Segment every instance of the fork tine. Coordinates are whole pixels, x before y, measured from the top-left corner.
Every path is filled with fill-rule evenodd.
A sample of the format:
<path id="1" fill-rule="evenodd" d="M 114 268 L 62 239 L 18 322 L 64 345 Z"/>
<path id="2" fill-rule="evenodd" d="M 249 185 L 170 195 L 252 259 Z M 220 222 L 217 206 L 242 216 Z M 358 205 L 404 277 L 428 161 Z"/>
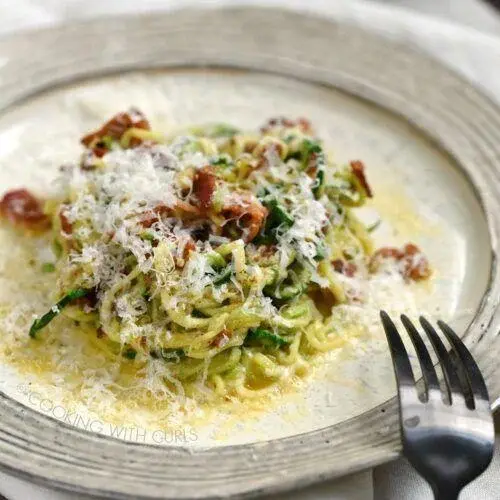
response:
<path id="1" fill-rule="evenodd" d="M 412 388 L 415 392 L 415 398 L 418 398 L 413 372 L 405 346 L 396 327 L 388 315 L 385 311 L 381 311 L 380 314 L 381 319 L 387 338 L 393 363 L 399 392 L 401 397 L 400 388 L 404 386 L 406 388 Z"/>
<path id="2" fill-rule="evenodd" d="M 446 391 L 450 402 L 452 402 L 452 393 L 458 393 L 463 395 L 462 387 L 455 368 L 445 346 L 434 328 L 422 315 L 419 319 L 422 326 L 430 339 L 441 365 L 446 385 Z"/>
<path id="3" fill-rule="evenodd" d="M 470 385 L 474 397 L 487 401 L 489 401 L 489 398 L 487 388 L 484 379 L 478 366 L 470 352 L 458 336 L 447 324 L 442 321 L 437 321 L 438 325 L 454 348 L 461 360 L 465 368 L 466 375 Z"/>
<path id="4" fill-rule="evenodd" d="M 440 387 L 436 371 L 428 350 L 423 341 L 421 336 L 413 324 L 405 314 L 401 315 L 401 320 L 407 331 L 411 339 L 421 366 L 422 374 L 425 383 L 426 395 L 426 400 L 428 400 L 430 390 L 435 389 L 440 391 Z"/>

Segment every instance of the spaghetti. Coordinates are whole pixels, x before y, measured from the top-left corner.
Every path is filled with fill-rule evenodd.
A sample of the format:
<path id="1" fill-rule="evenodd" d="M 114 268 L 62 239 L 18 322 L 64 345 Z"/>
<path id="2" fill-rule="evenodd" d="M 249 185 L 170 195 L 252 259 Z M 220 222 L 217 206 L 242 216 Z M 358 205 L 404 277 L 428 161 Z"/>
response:
<path id="1" fill-rule="evenodd" d="M 407 280 L 425 280 L 431 273 L 426 259 L 415 245 L 407 244 L 403 249 L 383 248 L 374 252 L 370 231 L 357 219 L 354 211 L 373 195 L 360 160 L 342 166 L 332 163 L 307 120 L 271 119 L 257 132 L 244 132 L 227 125 L 196 126 L 169 137 L 152 130 L 147 119 L 135 109 L 116 115 L 99 129 L 83 137 L 84 152 L 79 163 L 62 167 L 60 196 L 46 201 L 44 205 L 27 190 L 9 191 L 0 202 L 0 211 L 5 219 L 30 231 L 52 231 L 58 287 L 53 308 L 34 322 L 29 333 L 35 339 L 43 339 L 44 328 L 57 328 L 57 315 L 64 315 L 82 327 L 109 359 L 139 366 L 161 366 L 162 381 L 171 393 L 248 397 L 273 386 L 280 380 L 304 373 L 312 356 L 338 347 L 342 342 L 333 312 L 338 304 L 362 301 L 355 284 L 388 265 L 396 266 Z"/>

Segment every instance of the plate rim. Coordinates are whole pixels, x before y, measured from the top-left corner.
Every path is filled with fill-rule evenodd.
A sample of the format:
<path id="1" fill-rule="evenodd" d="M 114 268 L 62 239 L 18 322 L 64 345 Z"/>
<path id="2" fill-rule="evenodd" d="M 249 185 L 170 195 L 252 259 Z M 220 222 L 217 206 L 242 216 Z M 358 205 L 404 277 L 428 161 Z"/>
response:
<path id="1" fill-rule="evenodd" d="M 355 24 L 325 18 L 317 14 L 304 13 L 272 7 L 189 8 L 154 14 L 109 16 L 11 35 L 0 40 L 0 56 L 7 58 L 7 64 L 0 68 L 0 77 L 12 70 L 17 78 L 0 82 L 0 89 L 9 88 L 0 100 L 0 112 L 46 89 L 49 85 L 55 87 L 69 83 L 83 69 L 69 66 L 65 71 L 49 74 L 50 64 L 42 57 L 61 52 L 65 56 L 59 64 L 68 63 L 71 49 L 76 50 L 76 41 L 84 46 L 90 39 L 89 35 L 103 39 L 113 31 L 123 37 L 123 25 L 145 31 L 138 42 L 146 45 L 155 39 L 156 30 L 163 25 L 180 27 L 179 37 L 194 31 L 208 18 L 213 24 L 200 30 L 207 34 L 229 20 L 241 28 L 271 26 L 285 38 L 290 28 L 298 29 L 302 37 L 312 37 L 312 45 L 327 41 L 358 43 L 370 41 L 371 58 L 377 50 L 395 57 L 394 62 L 386 61 L 384 68 L 395 74 L 412 74 L 407 71 L 414 63 L 427 70 L 427 75 L 438 74 L 447 82 L 455 100 L 462 106 L 455 110 L 448 109 L 451 94 L 442 102 L 437 98 L 435 111 L 443 109 L 443 117 L 449 117 L 458 131 L 466 127 L 458 112 L 471 106 L 468 99 L 478 104 L 475 116 L 492 119 L 485 131 L 465 128 L 477 142 L 475 152 L 494 168 L 479 174 L 470 172 L 471 158 L 462 151 L 437 121 L 429 123 L 413 109 L 401 111 L 401 100 L 386 94 L 360 65 L 363 59 L 359 51 L 367 48 L 362 46 L 337 47 L 338 52 L 334 57 L 346 56 L 346 49 L 362 58 L 335 70 L 316 69 L 315 79 L 303 78 L 307 64 L 297 72 L 282 56 L 287 52 L 277 53 L 281 70 L 275 73 L 325 85 L 329 85 L 373 103 L 403 118 L 446 153 L 450 154 L 475 191 L 487 219 L 492 247 L 490 284 L 478 312 L 488 307 L 489 330 L 494 331 L 500 324 L 497 297 L 490 303 L 491 296 L 499 297 L 497 256 L 500 222 L 490 211 L 496 204 L 492 194 L 500 194 L 500 176 L 494 167 L 500 156 L 500 149 L 494 144 L 500 135 L 494 127 L 500 124 L 500 107 L 485 93 L 434 59 L 405 45 L 369 32 Z M 65 476 L 52 465 L 51 474 L 37 474 L 30 472 L 30 460 L 38 443 L 24 440 L 26 448 L 24 459 L 14 460 L 7 445 L 22 434 L 22 426 L 12 426 L 18 434 L 10 434 L 4 429 L 0 431 L 0 468 L 14 475 L 48 487 L 87 494 L 120 498 L 205 498 L 234 495 L 244 496 L 283 491 L 346 474 L 390 460 L 398 455 L 400 448 L 396 401 L 392 399 L 358 417 L 321 429 L 303 434 L 261 443 L 197 450 L 190 455 L 214 459 L 212 451 L 224 448 L 240 451 L 248 458 L 251 452 L 263 458 L 276 454 L 279 462 L 279 449 L 259 450 L 279 441 L 286 450 L 281 454 L 307 451 L 301 440 L 314 437 L 318 442 L 331 440 L 321 450 L 325 453 L 347 424 L 362 417 L 365 424 L 376 417 L 381 409 L 385 409 L 387 430 L 381 434 L 378 452 L 365 459 L 358 458 L 332 469 L 332 463 L 315 471 L 297 469 L 297 465 L 288 465 L 288 476 L 259 481 L 254 477 L 228 488 L 223 481 L 209 485 L 209 496 L 199 496 L 199 484 L 177 486 L 165 497 L 165 492 L 156 490 L 139 495 L 109 487 L 109 477 L 100 476 L 92 481 L 69 474 Z M 13 424 L 13 417 L 36 428 L 43 429 L 67 446 L 72 439 L 88 439 L 89 443 L 106 442 L 109 448 L 144 448 L 149 445 L 126 442 L 77 429 L 46 415 L 41 414 L 0 393 L 0 408 L 10 414 L 4 421 Z M 188 66 L 200 66 L 216 59 L 215 66 L 238 67 L 261 71 L 256 65 L 263 60 L 254 53 L 244 53 L 246 60 L 242 67 L 232 54 L 223 51 L 215 56 L 210 50 L 194 53 L 189 44 L 168 60 L 152 57 L 145 66 L 123 67 L 128 70 L 161 67 L 165 69 L 180 67 L 175 62 L 187 55 Z M 17 58 L 22 54 L 27 57 L 34 42 L 41 57 L 34 68 L 25 68 Z M 35 89 L 30 83 L 14 87 L 26 74 L 43 76 Z M 307 62 L 318 65 L 319 61 L 308 59 L 296 42 L 289 47 L 278 46 L 278 50 L 293 50 Z M 106 60 L 101 71 L 84 77 L 109 75 L 111 69 L 118 70 L 113 61 Z M 162 449 L 164 457 L 180 458 L 180 449 L 149 446 Z M 465 336 L 471 344 L 479 340 L 471 327 Z M 500 380 L 492 383 L 495 400 L 500 397 Z M 416 97 L 414 88 L 398 89 L 406 91 L 408 96 Z M 497 185 L 487 186 L 486 179 L 497 180 Z M 483 359 L 491 361 L 492 353 L 486 353 Z M 259 40 L 253 40 L 255 50 L 259 49 Z M 476 325 L 483 319 L 476 317 L 472 324 Z M 120 52 L 131 47 L 125 43 Z M 247 39 L 245 48 L 253 48 Z M 52 451 L 62 452 L 57 445 Z M 408 79 L 408 87 L 416 83 Z"/>

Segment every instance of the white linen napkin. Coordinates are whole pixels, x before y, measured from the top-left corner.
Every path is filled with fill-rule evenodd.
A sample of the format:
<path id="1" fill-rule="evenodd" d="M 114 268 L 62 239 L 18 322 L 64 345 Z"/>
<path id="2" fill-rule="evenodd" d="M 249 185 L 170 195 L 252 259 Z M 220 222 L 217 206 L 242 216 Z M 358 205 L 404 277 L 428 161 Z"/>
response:
<path id="1" fill-rule="evenodd" d="M 500 39 L 493 35 L 486 35 L 476 30 L 393 6 L 401 1 L 408 5 L 408 0 L 393 0 L 390 6 L 359 0 L 155 0 L 67 0 L 0 0 L 0 34 L 64 22 L 71 19 L 88 18 L 104 14 L 144 12 L 189 6 L 212 6 L 232 4 L 248 4 L 281 6 L 293 9 L 305 9 L 339 19 L 348 20 L 385 35 L 414 44 L 456 69 L 500 101 L 500 80 L 497 75 L 500 64 Z M 424 500 L 433 498 L 430 489 L 404 460 L 376 468 L 372 477 L 372 470 L 291 493 L 275 496 L 275 500 L 295 499 L 312 500 Z M 78 496 L 53 491 L 30 484 L 0 472 L 0 492 L 10 500 L 79 500 Z M 494 464 L 485 475 L 467 489 L 462 498 L 466 500 L 500 500 L 500 443 L 498 443 Z M 459 7 L 463 4 L 472 5 L 472 0 L 453 0 L 453 5 Z M 444 6 L 436 0 L 425 1 L 427 9 L 432 11 L 432 3 Z"/>

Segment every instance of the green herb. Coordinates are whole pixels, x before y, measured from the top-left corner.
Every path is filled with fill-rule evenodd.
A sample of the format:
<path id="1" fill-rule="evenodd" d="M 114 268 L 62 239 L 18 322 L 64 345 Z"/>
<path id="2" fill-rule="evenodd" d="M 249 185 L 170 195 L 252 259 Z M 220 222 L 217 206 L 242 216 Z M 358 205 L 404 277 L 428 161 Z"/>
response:
<path id="1" fill-rule="evenodd" d="M 327 185 L 324 190 L 328 198 L 336 203 L 338 203 L 348 207 L 357 207 L 363 205 L 365 198 L 356 190 L 354 185 L 350 181 L 337 177 L 335 185 Z"/>
<path id="2" fill-rule="evenodd" d="M 211 159 L 210 161 L 211 165 L 215 166 L 228 167 L 233 165 L 231 158 L 226 155 L 222 156 L 221 154 L 221 156 L 217 156 Z"/>
<path id="3" fill-rule="evenodd" d="M 307 314 L 309 310 L 309 306 L 307 304 L 301 303 L 303 304 L 297 304 L 288 306 L 285 310 L 284 308 L 281 313 L 285 318 L 290 319 L 295 319 L 303 316 Z"/>
<path id="4" fill-rule="evenodd" d="M 312 155 L 316 155 L 316 167 L 317 171 L 314 185 L 312 189 L 313 194 L 317 199 L 321 196 L 324 183 L 324 174 L 325 156 L 321 145 L 319 142 L 308 139 L 304 139 L 302 146 L 302 164 L 303 168 L 307 168 Z"/>
<path id="5" fill-rule="evenodd" d="M 252 243 L 256 244 L 257 245 L 270 245 L 274 243 L 276 243 L 276 239 L 274 235 L 270 234 L 260 233 L 254 239 Z"/>
<path id="6" fill-rule="evenodd" d="M 228 282 L 231 278 L 233 271 L 232 266 L 227 266 L 224 270 L 215 277 L 213 282 L 215 286 L 218 286 Z"/>
<path id="7" fill-rule="evenodd" d="M 320 168 L 317 173 L 316 176 L 315 183 L 312 189 L 312 191 L 316 199 L 317 199 L 321 196 L 322 192 L 322 188 L 324 184 L 324 178 L 325 174 L 324 169 Z"/>
<path id="8" fill-rule="evenodd" d="M 122 352 L 122 356 L 130 360 L 134 360 L 136 358 L 137 352 L 134 348 L 130 347 L 128 347 Z"/>
<path id="9" fill-rule="evenodd" d="M 271 200 L 268 207 L 270 210 L 270 216 L 273 222 L 277 227 L 282 225 L 288 228 L 292 226 L 294 222 L 294 218 L 286 212 L 282 205 L 281 205 L 275 200 Z"/>
<path id="10" fill-rule="evenodd" d="M 379 227 L 381 223 L 381 219 L 380 219 L 374 223 L 366 228 L 369 233 L 373 232 L 373 231 Z"/>
<path id="11" fill-rule="evenodd" d="M 318 162 L 324 165 L 324 153 L 321 144 L 317 141 L 306 138 L 301 143 L 298 150 L 289 152 L 286 158 L 286 160 L 294 159 L 300 161 L 302 168 L 307 168 L 311 155 L 316 154 L 318 157 Z"/>
<path id="12" fill-rule="evenodd" d="M 207 261 L 211 267 L 217 270 L 222 268 L 226 265 L 226 261 L 225 260 L 219 253 L 215 252 L 210 252 L 206 255 Z"/>
<path id="13" fill-rule="evenodd" d="M 36 337 L 36 333 L 42 329 L 59 314 L 62 309 L 69 305 L 73 301 L 86 296 L 89 292 L 89 290 L 81 289 L 76 289 L 69 292 L 60 300 L 46 313 L 41 317 L 35 320 L 32 325 L 29 331 L 30 337 L 34 338 Z"/>
<path id="14" fill-rule="evenodd" d="M 353 172 L 351 168 L 344 166 L 343 169 L 334 174 L 332 181 L 333 181 L 332 185 L 325 186 L 325 192 L 329 199 L 333 201 L 349 207 L 357 207 L 363 205 L 368 195 L 365 185 L 360 180 Z"/>
<path id="15" fill-rule="evenodd" d="M 264 200 L 269 194 L 270 196 L 270 192 L 267 188 L 263 187 L 262 189 L 261 187 L 257 193 L 257 197 L 260 201 L 264 202 Z"/>
<path id="16" fill-rule="evenodd" d="M 245 339 L 244 344 L 248 346 L 255 345 L 255 344 L 260 345 L 271 348 L 280 348 L 289 345 L 289 342 L 281 336 L 270 331 L 266 329 L 258 327 L 259 328 L 253 328 L 249 330 Z"/>
<path id="17" fill-rule="evenodd" d="M 264 230 L 261 236 L 257 241 L 258 244 L 268 244 L 276 242 L 276 235 L 278 228 L 283 229 L 288 229 L 294 224 L 294 219 L 276 199 L 273 198 L 269 200 L 263 200 L 262 203 L 268 208 L 269 212 Z"/>
<path id="18" fill-rule="evenodd" d="M 278 287 L 275 292 L 275 297 L 284 300 L 288 300 L 298 296 L 303 292 L 304 288 L 302 284 L 296 283 L 297 284 L 282 286 Z"/>
<path id="19" fill-rule="evenodd" d="M 156 239 L 155 235 L 149 232 L 144 232 L 139 236 L 144 240 L 150 241 L 152 242 L 156 240 Z"/>
<path id="20" fill-rule="evenodd" d="M 316 255 L 314 256 L 314 260 L 319 261 L 323 260 L 326 256 L 326 251 L 325 247 L 323 243 L 320 243 L 316 245 Z"/>
<path id="21" fill-rule="evenodd" d="M 55 271 L 55 265 L 52 263 L 43 263 L 41 267 L 42 272 L 47 273 L 51 273 Z"/>
<path id="22" fill-rule="evenodd" d="M 278 280 L 280 275 L 279 270 L 275 268 L 268 267 L 263 269 L 265 278 L 265 282 L 266 286 L 269 286 L 275 284 Z"/>
<path id="23" fill-rule="evenodd" d="M 278 286 L 265 286 L 263 291 L 266 296 L 271 297 L 275 305 L 284 303 L 302 294 L 305 290 L 310 280 L 310 271 L 300 266 L 294 266 L 296 269 L 291 269 L 284 281 L 280 282 Z"/>
<path id="24" fill-rule="evenodd" d="M 322 154 L 323 152 L 322 148 L 319 142 L 308 139 L 304 139 L 302 144 L 303 150 L 303 160 L 308 159 L 311 154 L 314 153 L 318 154 Z"/>
<path id="25" fill-rule="evenodd" d="M 300 161 L 302 157 L 302 153 L 299 149 L 299 151 L 289 152 L 285 160 L 287 161 L 292 159 Z"/>

